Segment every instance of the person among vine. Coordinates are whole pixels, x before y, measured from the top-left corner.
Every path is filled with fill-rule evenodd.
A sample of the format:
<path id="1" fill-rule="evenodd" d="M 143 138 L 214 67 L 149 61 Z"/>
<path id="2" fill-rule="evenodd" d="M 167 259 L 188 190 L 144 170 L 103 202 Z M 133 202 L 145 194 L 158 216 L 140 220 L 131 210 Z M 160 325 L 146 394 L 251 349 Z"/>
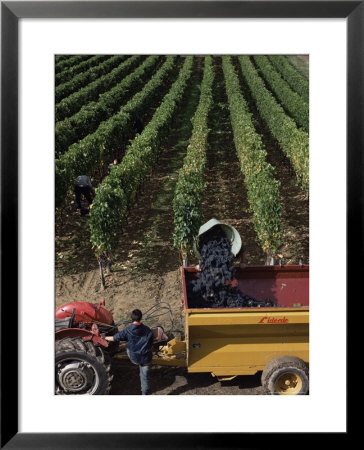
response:
<path id="1" fill-rule="evenodd" d="M 112 163 L 111 162 L 108 166 L 108 174 L 110 174 L 113 167 L 117 165 L 118 163 L 119 165 L 120 160 L 119 162 L 119 158 L 115 158 Z"/>
<path id="2" fill-rule="evenodd" d="M 91 206 L 95 192 L 90 179 L 87 175 L 81 175 L 76 178 L 74 190 L 75 194 L 75 204 L 76 208 L 81 214 L 86 212 L 82 207 L 81 202 L 81 196 L 84 196 L 90 206 Z"/>

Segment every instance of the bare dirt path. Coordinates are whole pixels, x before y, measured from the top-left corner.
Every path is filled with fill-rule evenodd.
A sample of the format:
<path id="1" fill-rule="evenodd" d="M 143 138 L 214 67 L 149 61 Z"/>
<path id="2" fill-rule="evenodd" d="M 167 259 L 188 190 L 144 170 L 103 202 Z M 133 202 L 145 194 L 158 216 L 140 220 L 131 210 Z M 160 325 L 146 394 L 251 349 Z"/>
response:
<path id="1" fill-rule="evenodd" d="M 297 55 L 298 58 L 302 59 L 302 61 L 304 61 L 307 65 L 309 62 L 309 55 Z"/>
<path id="2" fill-rule="evenodd" d="M 195 58 L 195 69 L 188 88 L 186 98 L 180 108 L 172 129 L 170 131 L 168 139 L 161 149 L 159 159 L 152 172 L 146 181 L 134 207 L 130 212 L 127 225 L 123 231 L 119 246 L 115 254 L 116 259 L 124 262 L 124 266 L 130 269 L 132 274 L 140 278 L 151 273 L 162 276 L 169 271 L 178 269 L 181 264 L 178 251 L 173 247 L 174 213 L 172 205 L 176 183 L 178 178 L 178 170 L 182 167 L 187 147 L 192 131 L 192 117 L 198 105 L 202 75 L 202 58 Z"/>
<path id="3" fill-rule="evenodd" d="M 245 247 L 248 264 L 264 264 L 264 254 L 258 243 L 248 202 L 244 178 L 240 168 L 240 163 L 236 154 L 225 87 L 225 83 L 221 65 L 221 58 L 214 58 L 215 79 L 213 95 L 213 106 L 209 120 L 210 131 L 208 141 L 206 180 L 208 181 L 203 207 L 204 222 L 212 218 L 224 221 L 235 227 L 241 236 Z"/>
<path id="4" fill-rule="evenodd" d="M 305 78 L 309 79 L 309 55 L 288 55 L 287 57 L 289 61 Z"/>

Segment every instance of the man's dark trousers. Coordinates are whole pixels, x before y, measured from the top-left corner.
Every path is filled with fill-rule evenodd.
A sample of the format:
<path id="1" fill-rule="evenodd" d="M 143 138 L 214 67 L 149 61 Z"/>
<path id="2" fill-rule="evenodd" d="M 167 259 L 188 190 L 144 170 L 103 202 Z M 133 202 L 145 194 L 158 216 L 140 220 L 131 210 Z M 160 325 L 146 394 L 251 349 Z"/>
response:
<path id="1" fill-rule="evenodd" d="M 77 209 L 81 209 L 81 195 L 85 195 L 84 196 L 90 205 L 91 203 L 92 205 L 91 188 L 87 186 L 82 187 L 76 186 L 75 189 L 75 197 L 76 207 Z"/>

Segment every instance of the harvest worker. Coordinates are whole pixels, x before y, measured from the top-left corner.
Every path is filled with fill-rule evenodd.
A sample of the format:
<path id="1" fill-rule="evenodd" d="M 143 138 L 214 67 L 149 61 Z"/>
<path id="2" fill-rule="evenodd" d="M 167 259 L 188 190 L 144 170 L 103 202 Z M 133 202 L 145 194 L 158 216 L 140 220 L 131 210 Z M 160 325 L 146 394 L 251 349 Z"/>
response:
<path id="1" fill-rule="evenodd" d="M 89 204 L 90 206 L 92 203 L 92 197 L 95 193 L 93 188 L 89 177 L 85 175 L 81 175 L 77 177 L 75 184 L 75 199 L 76 209 L 80 211 L 81 211 L 81 194 L 85 197 Z"/>
<path id="2" fill-rule="evenodd" d="M 207 222 L 200 227 L 198 236 L 195 238 L 194 247 L 194 252 L 197 257 L 201 262 L 201 258 L 200 251 L 202 246 L 206 240 L 210 240 L 214 238 L 214 235 L 218 236 L 222 232 L 230 240 L 231 244 L 231 251 L 236 259 L 240 260 L 238 266 L 238 267 L 243 268 L 247 267 L 245 248 L 242 243 L 241 238 L 237 230 L 233 227 L 227 224 L 223 223 L 216 219 L 212 218 Z M 195 266 L 196 270 L 200 271 L 200 264 Z"/>
<path id="3" fill-rule="evenodd" d="M 106 336 L 105 339 L 112 342 L 127 341 L 127 354 L 132 363 L 138 365 L 139 369 L 142 395 L 149 395 L 149 369 L 152 358 L 152 350 L 151 352 L 154 336 L 150 328 L 141 323 L 142 313 L 139 309 L 134 309 L 131 314 L 131 318 L 133 322 L 130 326 L 112 336 Z"/>
<path id="4" fill-rule="evenodd" d="M 108 166 L 108 173 L 110 174 L 111 171 L 113 167 L 117 165 L 119 163 L 119 159 L 117 158 L 115 158 L 112 163 L 111 162 Z"/>

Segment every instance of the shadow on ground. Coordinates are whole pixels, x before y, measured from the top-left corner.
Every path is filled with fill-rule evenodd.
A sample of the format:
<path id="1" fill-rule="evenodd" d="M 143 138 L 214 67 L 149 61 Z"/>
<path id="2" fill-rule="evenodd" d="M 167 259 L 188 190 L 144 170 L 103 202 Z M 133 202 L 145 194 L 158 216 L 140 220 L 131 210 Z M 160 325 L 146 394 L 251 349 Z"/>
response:
<path id="1" fill-rule="evenodd" d="M 229 381 L 219 381 L 209 373 L 188 373 L 186 368 L 180 368 L 152 366 L 150 370 L 150 383 L 152 395 L 262 395 L 264 392 L 260 379 L 261 373 L 250 376 L 239 376 Z M 141 395 L 140 389 L 139 368 L 126 361 L 118 361 L 113 363 L 113 370 L 114 376 L 111 395 Z"/>

